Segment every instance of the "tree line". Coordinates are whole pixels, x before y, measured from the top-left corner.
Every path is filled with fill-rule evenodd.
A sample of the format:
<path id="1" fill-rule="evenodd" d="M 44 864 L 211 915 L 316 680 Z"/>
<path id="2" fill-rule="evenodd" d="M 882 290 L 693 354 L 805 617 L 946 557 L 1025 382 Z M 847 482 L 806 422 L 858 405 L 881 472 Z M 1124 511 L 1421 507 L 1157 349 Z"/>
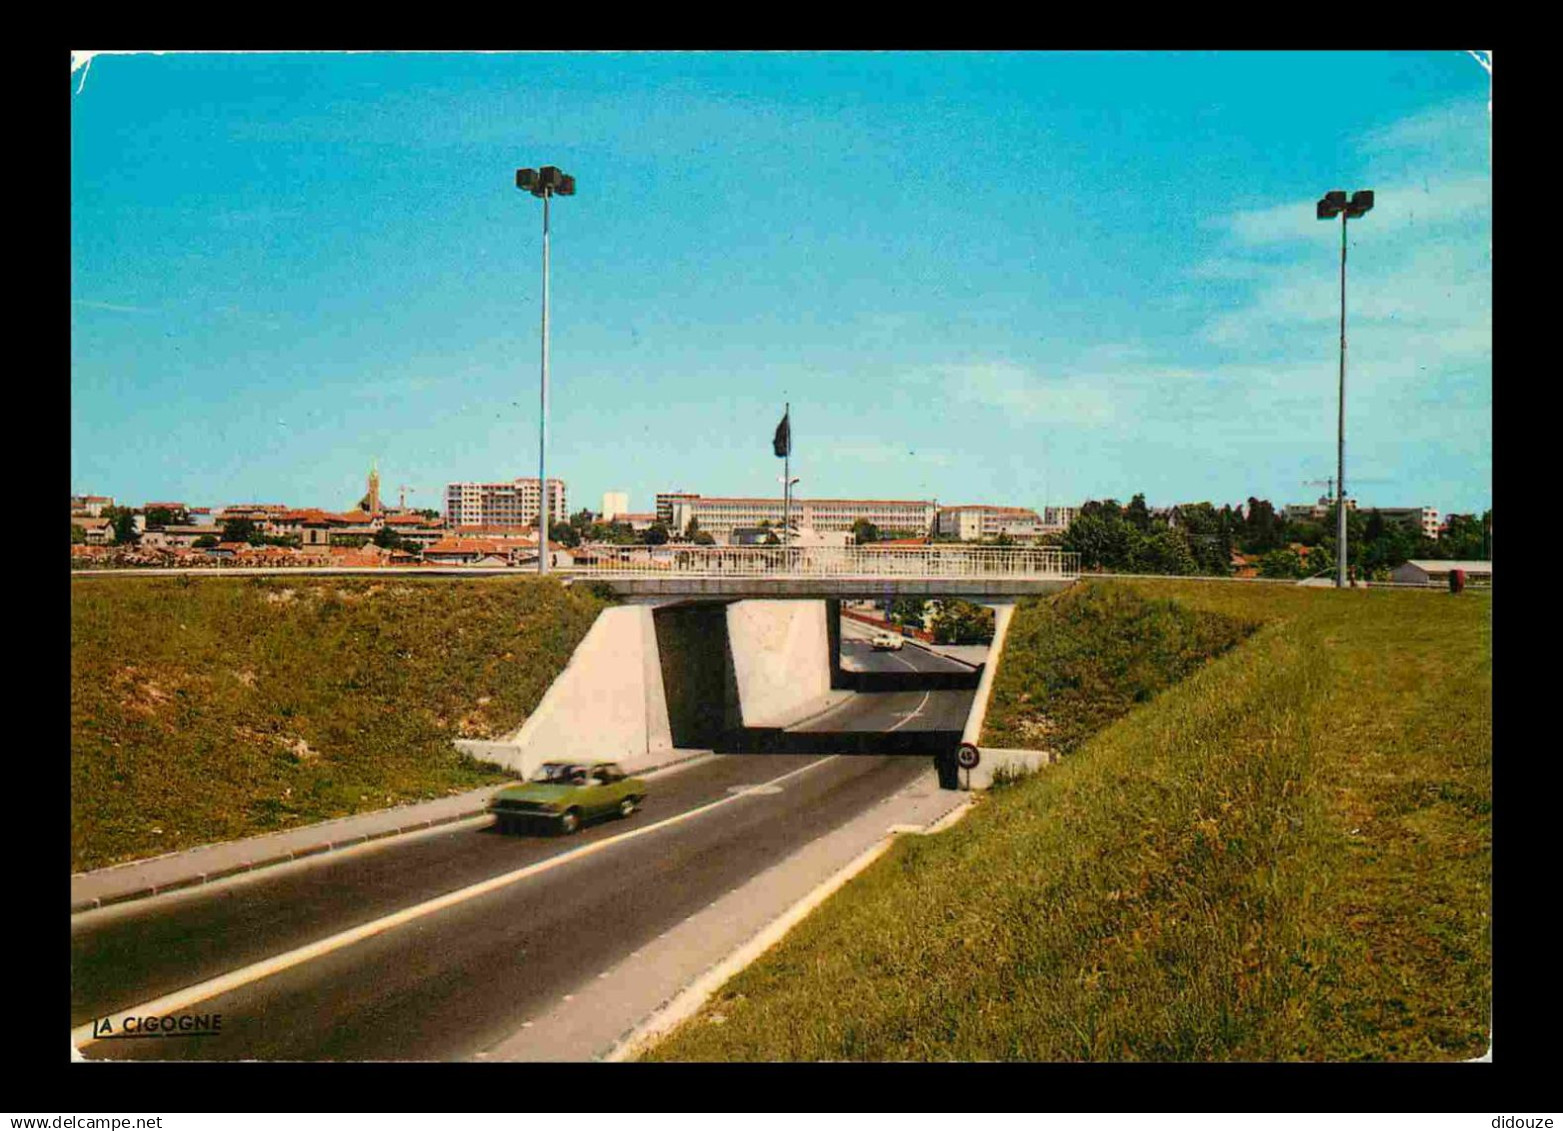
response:
<path id="1" fill-rule="evenodd" d="M 1140 493 L 1124 505 L 1113 499 L 1084 503 L 1065 533 L 1049 540 L 1064 550 L 1078 552 L 1082 569 L 1112 572 L 1223 576 L 1232 574 L 1234 551 L 1256 564 L 1260 577 L 1302 578 L 1334 572 L 1337 558 L 1337 512 L 1332 504 L 1322 518 L 1289 518 L 1266 500 L 1249 497 L 1246 508 L 1216 507 L 1208 502 L 1184 504 L 1153 514 Z M 1355 576 L 1370 580 L 1387 580 L 1392 569 L 1411 559 L 1489 560 L 1491 545 L 1491 510 L 1481 515 L 1450 515 L 1444 535 L 1436 539 L 1402 522 L 1386 519 L 1378 510 L 1347 510 L 1348 566 Z"/>

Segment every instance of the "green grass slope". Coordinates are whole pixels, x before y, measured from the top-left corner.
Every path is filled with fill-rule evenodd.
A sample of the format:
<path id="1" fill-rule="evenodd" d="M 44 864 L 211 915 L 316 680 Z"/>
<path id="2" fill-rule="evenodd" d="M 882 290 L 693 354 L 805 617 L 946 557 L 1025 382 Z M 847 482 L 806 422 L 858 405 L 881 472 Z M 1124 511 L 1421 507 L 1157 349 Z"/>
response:
<path id="1" fill-rule="evenodd" d="M 1473 1057 L 1485 1051 L 1490 1001 L 1491 597 L 1144 580 L 1120 586 L 1150 599 L 1171 598 L 1192 612 L 1263 625 L 1248 640 L 1082 741 L 1063 763 L 988 796 L 965 821 L 934 837 L 904 837 L 647 1056 L 655 1060 L 1439 1060 Z M 1018 640 L 1054 624 L 1046 601 L 1016 611 Z M 1027 708 L 1047 714 L 1046 673 L 1034 671 Z"/>
<path id="2" fill-rule="evenodd" d="M 1031 599 L 1020 606 L 1010 628 L 981 737 L 982 745 L 1046 749 L 1070 754 L 1089 736 L 1239 642 L 1259 625 L 1255 620 L 1193 607 L 1168 598 L 1149 596 L 1127 586 L 1096 584 L 1077 586 L 1050 599 Z"/>
<path id="3" fill-rule="evenodd" d="M 80 870 L 472 788 L 503 776 L 456 752 L 452 738 L 501 736 L 518 726 L 536 705 L 604 605 L 601 596 L 536 579 L 298 578 L 77 578 L 72 581 L 71 658 L 72 864 Z"/>

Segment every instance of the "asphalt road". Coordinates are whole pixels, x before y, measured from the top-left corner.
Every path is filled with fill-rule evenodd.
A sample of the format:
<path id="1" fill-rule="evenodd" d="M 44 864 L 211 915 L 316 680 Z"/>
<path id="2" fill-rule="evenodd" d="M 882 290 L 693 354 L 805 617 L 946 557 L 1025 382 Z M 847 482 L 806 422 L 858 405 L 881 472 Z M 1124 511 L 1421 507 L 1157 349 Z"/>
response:
<path id="1" fill-rule="evenodd" d="M 972 670 L 971 665 L 920 647 L 911 643 L 904 643 L 902 649 L 895 651 L 873 651 L 870 640 L 882 630 L 862 622 L 841 617 L 841 661 L 843 668 L 854 671 L 875 672 L 923 671 L 932 672 L 968 672 Z"/>
<path id="2" fill-rule="evenodd" d="M 975 690 L 933 690 L 858 693 L 841 705 L 788 730 L 797 733 L 844 732 L 962 731 L 974 699 Z M 880 672 L 971 672 L 971 666 L 907 643 L 898 651 L 873 651 L 869 641 L 875 630 L 863 624 L 844 619 L 841 644 L 842 666 L 850 670 Z"/>
<path id="3" fill-rule="evenodd" d="M 636 950 L 766 868 L 897 791 L 929 768 L 922 757 L 739 756 L 716 759 L 656 780 L 644 809 L 629 820 L 594 826 L 574 837 L 516 837 L 468 827 L 391 844 L 180 896 L 76 917 L 72 934 L 72 1027 L 521 867 L 560 856 L 559 865 L 189 1006 L 188 1012 L 221 1013 L 222 1032 L 211 1037 L 98 1041 L 83 1049 L 88 1059 L 443 1060 L 469 1057 L 494 1045 Z M 584 856 L 564 858 L 582 847 L 734 795 L 737 801 Z M 755 793 L 740 790 L 813 765 L 776 787 Z"/>
<path id="4" fill-rule="evenodd" d="M 849 637 L 844 631 L 841 642 L 841 665 L 848 670 L 871 672 L 919 671 L 924 672 L 953 672 L 964 673 L 972 671 L 971 665 L 928 651 L 911 644 L 906 644 L 898 651 L 875 651 L 867 638 Z"/>
<path id="5" fill-rule="evenodd" d="M 839 706 L 787 730 L 792 733 L 840 733 L 922 731 L 958 732 L 963 730 L 975 696 L 975 690 L 931 690 L 858 693 Z"/>

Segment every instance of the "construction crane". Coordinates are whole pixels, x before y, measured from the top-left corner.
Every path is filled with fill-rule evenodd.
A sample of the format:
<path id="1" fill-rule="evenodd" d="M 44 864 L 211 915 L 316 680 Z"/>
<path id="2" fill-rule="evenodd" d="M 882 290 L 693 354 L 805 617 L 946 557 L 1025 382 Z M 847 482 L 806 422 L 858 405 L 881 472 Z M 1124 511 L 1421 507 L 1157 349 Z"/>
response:
<path id="1" fill-rule="evenodd" d="M 417 488 L 407 485 L 401 485 L 398 487 L 399 493 L 399 509 L 405 512 L 406 508 L 406 494 L 410 491 L 416 493 Z"/>
<path id="2" fill-rule="evenodd" d="M 1318 486 L 1322 485 L 1327 487 L 1327 498 L 1333 501 L 1334 497 L 1334 490 L 1335 478 L 1332 476 L 1321 480 L 1317 479 L 1314 480 L 1304 481 L 1302 485 L 1309 486 Z"/>

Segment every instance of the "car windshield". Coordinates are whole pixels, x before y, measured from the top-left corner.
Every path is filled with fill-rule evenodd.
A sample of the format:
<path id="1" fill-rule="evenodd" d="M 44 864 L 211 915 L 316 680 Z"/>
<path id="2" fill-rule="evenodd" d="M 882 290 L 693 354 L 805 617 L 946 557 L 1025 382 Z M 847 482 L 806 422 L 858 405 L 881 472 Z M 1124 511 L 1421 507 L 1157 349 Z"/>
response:
<path id="1" fill-rule="evenodd" d="M 559 784 L 575 784 L 584 783 L 587 771 L 585 767 L 561 763 L 544 763 L 535 773 L 531 780 L 536 783 Z"/>

